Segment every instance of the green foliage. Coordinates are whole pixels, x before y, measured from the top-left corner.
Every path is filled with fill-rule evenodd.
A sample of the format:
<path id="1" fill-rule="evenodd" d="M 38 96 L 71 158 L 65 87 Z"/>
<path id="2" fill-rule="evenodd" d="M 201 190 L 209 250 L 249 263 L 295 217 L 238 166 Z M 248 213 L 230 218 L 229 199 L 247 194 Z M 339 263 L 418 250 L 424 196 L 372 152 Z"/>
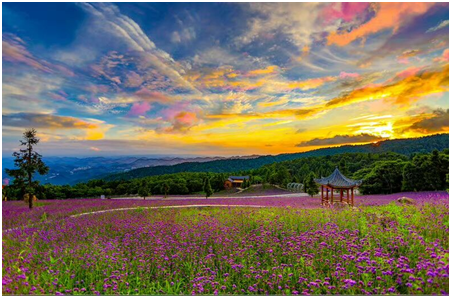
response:
<path id="1" fill-rule="evenodd" d="M 24 131 L 22 140 L 20 140 L 21 146 L 26 147 L 12 154 L 15 158 L 14 163 L 17 169 L 6 169 L 6 173 L 10 176 L 14 178 L 12 186 L 19 190 L 20 194 L 23 196 L 27 193 L 30 198 L 37 193 L 37 189 L 39 185 L 39 182 L 34 180 L 33 177 L 36 173 L 43 175 L 48 173 L 49 169 L 42 160 L 42 156 L 33 149 L 39 143 L 39 139 L 36 137 L 37 131 L 34 129 Z M 33 205 L 33 199 L 29 200 L 29 208 L 32 209 Z"/>
<path id="2" fill-rule="evenodd" d="M 138 195 L 144 198 L 144 199 L 152 194 L 151 193 L 151 192 L 149 188 L 145 185 L 141 186 L 138 191 Z"/>
<path id="3" fill-rule="evenodd" d="M 402 188 L 403 176 L 403 169 L 407 162 L 400 160 L 396 160 L 394 161 L 384 161 L 376 162 L 373 167 L 371 171 L 363 178 L 363 183 L 360 187 L 360 191 L 364 194 L 388 194 L 396 192 L 400 192 Z"/>
<path id="4" fill-rule="evenodd" d="M 213 192 L 210 182 L 210 178 L 207 176 L 205 179 L 204 183 L 203 190 L 206 196 L 206 198 L 210 197 L 213 193 Z"/>
<path id="5" fill-rule="evenodd" d="M 346 156 L 343 161 L 348 168 L 343 171 L 353 173 L 355 170 L 351 167 L 350 162 L 354 163 L 349 157 L 356 153 L 381 154 L 391 152 L 408 156 L 415 153 L 428 153 L 435 149 L 442 150 L 449 148 L 449 134 L 439 134 L 437 135 L 418 138 L 382 141 L 377 144 L 355 145 L 348 145 L 330 148 L 323 148 L 306 152 L 287 154 L 282 154 L 274 156 L 263 156 L 252 159 L 235 159 L 219 160 L 208 162 L 190 162 L 169 166 L 161 166 L 141 168 L 122 173 L 115 174 L 105 177 L 105 180 L 127 180 L 151 176 L 175 173 L 188 172 L 199 172 L 230 173 L 240 171 L 249 171 L 267 165 L 304 158 L 336 156 Z M 317 175 L 326 175 L 327 169 L 325 168 L 323 172 L 319 173 L 314 171 Z M 266 177 L 266 182 L 270 182 L 268 177 Z"/>
<path id="6" fill-rule="evenodd" d="M 165 194 L 163 195 L 166 197 L 167 197 L 167 193 L 168 195 L 170 189 L 170 185 L 169 185 L 168 181 L 164 181 L 162 185 L 161 183 L 160 190 L 160 192 Z"/>
<path id="7" fill-rule="evenodd" d="M 448 174 L 449 160 L 449 154 L 447 151 L 439 152 L 435 150 L 430 154 L 420 154 L 414 155 L 411 161 L 404 166 L 403 173 L 403 185 L 402 187 L 404 191 L 414 191 L 437 190 L 443 190 L 447 188 L 448 184 L 446 180 L 446 175 Z"/>
<path id="8" fill-rule="evenodd" d="M 312 172 L 310 172 L 307 176 L 304 181 L 304 191 L 313 197 L 314 195 L 318 194 L 319 188 L 317 184 L 314 180 L 315 178 L 315 174 Z"/>
<path id="9" fill-rule="evenodd" d="M 38 199 L 57 199 L 91 197 L 99 197 L 103 194 L 108 196 L 115 195 L 142 195 L 143 190 L 156 195 L 180 195 L 204 192 L 206 178 L 209 177 L 210 187 L 214 193 L 223 190 L 225 181 L 229 175 L 249 175 L 251 179 L 246 179 L 242 186 L 244 189 L 252 183 L 261 183 L 265 189 L 269 183 L 285 187 L 289 182 L 302 182 L 305 186 L 306 178 L 312 173 L 314 177 L 329 176 L 337 166 L 345 166 L 349 178 L 364 180 L 360 190 L 366 194 L 399 192 L 400 191 L 443 190 L 447 189 L 446 175 L 448 171 L 449 150 L 445 150 L 441 152 L 416 154 L 409 157 L 395 153 L 372 154 L 368 153 L 348 153 L 336 155 L 316 157 L 310 157 L 266 165 L 258 169 L 246 171 L 238 171 L 227 173 L 195 173 L 187 172 L 154 176 L 136 179 L 116 181 L 94 180 L 72 186 L 67 185 L 57 186 L 48 184 L 36 188 Z M 14 186 L 7 186 L 8 199 L 15 198 L 21 198 L 21 189 Z M 314 191 L 313 184 L 311 192 Z"/>

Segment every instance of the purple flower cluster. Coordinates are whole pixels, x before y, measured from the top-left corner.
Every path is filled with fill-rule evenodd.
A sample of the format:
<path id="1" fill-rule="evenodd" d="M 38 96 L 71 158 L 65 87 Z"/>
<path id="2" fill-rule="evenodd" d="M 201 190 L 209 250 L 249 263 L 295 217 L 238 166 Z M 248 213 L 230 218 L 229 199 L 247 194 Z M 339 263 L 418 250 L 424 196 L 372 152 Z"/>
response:
<path id="1" fill-rule="evenodd" d="M 449 280 L 448 250 L 449 236 L 449 216 L 447 195 L 440 193 L 424 193 L 417 196 L 404 194 L 419 201 L 417 206 L 403 206 L 391 204 L 363 207 L 358 211 L 349 209 L 335 210 L 320 208 L 313 209 L 309 204 L 295 203 L 297 198 L 251 199 L 228 199 L 230 205 L 292 206 L 302 208 L 194 208 L 172 209 L 140 209 L 92 214 L 76 217 L 67 217 L 81 212 L 135 206 L 157 206 L 197 204 L 199 200 L 147 201 L 81 200 L 52 202 L 29 212 L 14 202 L 3 203 L 3 214 L 9 214 L 5 220 L 10 224 L 21 222 L 8 221 L 15 214 L 19 217 L 41 212 L 48 213 L 48 220 L 3 234 L 2 294 L 107 295 L 153 294 L 176 295 L 180 294 L 209 295 L 233 294 L 326 295 L 370 295 L 401 294 L 418 295 L 430 294 L 447 295 Z M 381 196 L 381 201 L 388 203 L 401 195 Z M 228 200 L 210 199 L 207 204 L 223 204 Z M 372 201 L 376 197 L 358 197 L 359 202 Z M 298 198 L 297 200 L 314 200 L 318 198 Z"/>
<path id="2" fill-rule="evenodd" d="M 111 200 L 89 199 L 63 200 L 54 200 L 40 201 L 39 206 L 30 211 L 26 204 L 20 201 L 2 202 L 2 221 L 3 229 L 17 228 L 23 226 L 35 224 L 44 221 L 65 218 L 69 216 L 81 213 L 113 209 L 124 208 L 160 206 L 189 205 L 237 205 L 273 207 L 288 207 L 308 209 L 321 208 L 319 197 L 292 196 L 284 197 L 265 196 L 251 197 L 209 198 L 210 199 L 194 198 L 187 196 L 168 199 L 157 198 L 145 200 L 131 199 Z M 427 203 L 443 203 L 447 204 L 449 201 L 449 196 L 447 192 L 414 192 L 410 193 L 401 193 L 386 195 L 355 196 L 355 206 L 373 206 L 389 204 L 404 196 L 414 199 L 420 205 Z"/>

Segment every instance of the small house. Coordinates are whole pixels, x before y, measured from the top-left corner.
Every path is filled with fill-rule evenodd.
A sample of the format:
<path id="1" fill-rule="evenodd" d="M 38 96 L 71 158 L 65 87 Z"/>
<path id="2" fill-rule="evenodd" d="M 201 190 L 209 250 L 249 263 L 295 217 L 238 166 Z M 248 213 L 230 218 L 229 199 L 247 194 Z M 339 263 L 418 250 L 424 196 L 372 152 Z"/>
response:
<path id="1" fill-rule="evenodd" d="M 249 176 L 231 176 L 225 181 L 224 186 L 227 190 L 228 189 L 236 187 L 241 187 L 242 184 L 244 180 L 249 180 Z"/>

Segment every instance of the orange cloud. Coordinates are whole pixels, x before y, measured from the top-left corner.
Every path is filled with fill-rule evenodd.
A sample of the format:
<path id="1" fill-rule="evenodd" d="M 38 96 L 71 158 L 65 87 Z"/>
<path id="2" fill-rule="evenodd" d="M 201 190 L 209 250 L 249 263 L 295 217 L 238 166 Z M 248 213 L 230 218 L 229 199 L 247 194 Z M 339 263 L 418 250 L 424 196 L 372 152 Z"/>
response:
<path id="1" fill-rule="evenodd" d="M 184 111 L 182 111 L 178 113 L 171 119 L 172 126 L 170 127 L 157 129 L 157 132 L 172 133 L 174 133 L 179 132 L 184 133 L 191 129 L 191 128 L 199 123 L 199 119 L 198 119 L 196 114 L 192 112 Z"/>
<path id="2" fill-rule="evenodd" d="M 400 78 L 394 83 L 393 79 L 388 81 L 384 84 L 374 84 L 346 93 L 331 100 L 324 104 L 320 104 L 300 109 L 289 109 L 272 111 L 263 113 L 229 114 L 210 115 L 206 118 L 213 119 L 241 118 L 246 119 L 277 118 L 292 117 L 303 119 L 314 116 L 326 111 L 360 102 L 383 99 L 393 104 L 404 106 L 408 106 L 409 104 L 418 100 L 422 97 L 432 94 L 446 92 L 449 90 L 449 64 L 441 70 L 435 71 L 425 71 L 420 74 L 412 74 L 410 77 Z M 320 85 L 320 80 L 315 84 L 309 85 Z"/>
<path id="3" fill-rule="evenodd" d="M 247 76 L 257 76 L 264 75 L 273 74 L 277 73 L 279 68 L 277 66 L 273 65 L 271 66 L 269 66 L 263 69 L 258 69 L 250 71 L 247 74 Z"/>
<path id="4" fill-rule="evenodd" d="M 329 35 L 328 40 L 329 45 L 334 44 L 341 46 L 347 45 L 356 40 L 381 31 L 390 29 L 395 33 L 399 27 L 411 20 L 415 16 L 425 13 L 429 8 L 436 3 L 395 3 L 385 2 L 381 3 L 373 4 L 377 14 L 371 20 L 350 32 L 340 33 L 335 32 Z"/>
<path id="5" fill-rule="evenodd" d="M 390 79 L 393 80 L 396 78 L 400 78 L 403 79 L 409 77 L 417 75 L 420 71 L 424 69 L 424 67 L 411 67 L 397 73 L 395 78 Z"/>
<path id="6" fill-rule="evenodd" d="M 338 107 L 368 100 L 385 99 L 399 105 L 407 104 L 413 102 L 426 95 L 445 92 L 449 90 L 449 64 L 440 71 L 426 71 L 418 75 L 411 73 L 411 76 L 403 78 L 396 82 L 386 85 L 381 85 L 371 86 L 355 90 L 344 95 L 333 99 L 325 105 L 328 108 Z"/>
<path id="7" fill-rule="evenodd" d="M 449 62 L 449 49 L 445 49 L 440 57 L 433 59 L 434 62 Z"/>

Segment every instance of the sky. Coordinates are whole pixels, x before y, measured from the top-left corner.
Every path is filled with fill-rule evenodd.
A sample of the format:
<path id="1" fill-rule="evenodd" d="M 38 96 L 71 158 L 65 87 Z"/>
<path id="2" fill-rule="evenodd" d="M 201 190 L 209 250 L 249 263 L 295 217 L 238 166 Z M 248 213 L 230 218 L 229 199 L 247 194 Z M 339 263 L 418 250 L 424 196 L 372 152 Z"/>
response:
<path id="1" fill-rule="evenodd" d="M 2 155 L 7 156 L 19 148 L 19 139 L 26 128 L 36 128 L 41 141 L 37 148 L 42 155 L 62 156 L 135 155 L 150 154 L 173 155 L 222 156 L 300 152 L 325 147 L 376 142 L 387 139 L 418 137 L 449 131 L 449 3 L 422 3 L 2 3 Z"/>

